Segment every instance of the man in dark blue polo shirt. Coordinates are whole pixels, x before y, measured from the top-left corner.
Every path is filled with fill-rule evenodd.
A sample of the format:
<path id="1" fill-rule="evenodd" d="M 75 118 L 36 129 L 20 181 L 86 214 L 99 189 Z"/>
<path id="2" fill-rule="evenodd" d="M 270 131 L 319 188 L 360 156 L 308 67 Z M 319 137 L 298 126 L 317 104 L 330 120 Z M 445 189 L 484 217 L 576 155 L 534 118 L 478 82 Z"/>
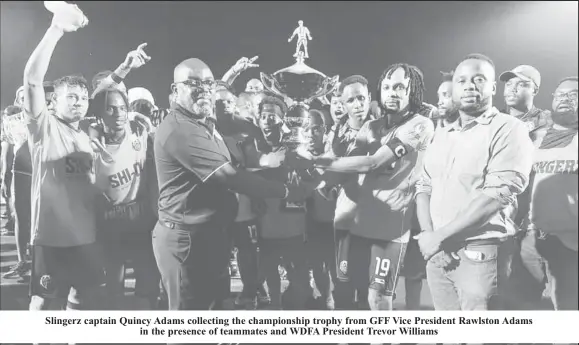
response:
<path id="1" fill-rule="evenodd" d="M 220 134 L 215 130 L 214 97 L 216 83 L 209 67 L 199 59 L 187 59 L 175 68 L 172 89 L 175 96 L 171 111 L 157 130 L 154 147 L 159 186 L 159 220 L 153 232 L 153 244 L 156 258 L 168 296 L 169 310 L 201 310 L 212 309 L 216 301 L 222 297 L 218 288 L 224 278 L 228 279 L 229 247 L 225 229 L 234 219 L 237 212 L 236 196 L 230 190 L 257 198 L 281 198 L 298 201 L 304 200 L 310 193 L 307 187 L 269 181 L 247 171 L 236 169 L 231 163 L 230 155 Z"/>

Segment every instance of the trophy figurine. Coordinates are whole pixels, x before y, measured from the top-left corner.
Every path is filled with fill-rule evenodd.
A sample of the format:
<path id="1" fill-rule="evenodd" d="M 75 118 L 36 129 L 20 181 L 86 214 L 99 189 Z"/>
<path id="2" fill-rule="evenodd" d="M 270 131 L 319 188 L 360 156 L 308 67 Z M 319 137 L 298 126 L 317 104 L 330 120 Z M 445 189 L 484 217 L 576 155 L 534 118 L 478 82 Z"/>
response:
<path id="1" fill-rule="evenodd" d="M 334 91 L 338 84 L 339 76 L 329 77 L 305 64 L 304 60 L 309 57 L 307 50 L 307 41 L 312 39 L 309 31 L 300 19 L 299 27 L 295 29 L 288 41 L 289 43 L 296 35 L 298 39 L 295 55 L 295 63 L 289 67 L 279 70 L 271 75 L 261 72 L 260 77 L 265 89 L 280 97 L 291 104 L 285 116 L 284 121 L 290 132 L 284 139 L 284 143 L 290 151 L 294 151 L 303 143 L 300 139 L 299 131 L 309 116 L 308 112 L 310 101 L 324 96 Z M 305 203 L 282 203 L 282 209 L 303 212 L 305 208 Z M 308 179 L 292 169 L 288 175 L 288 183 L 294 183 L 302 179 Z"/>

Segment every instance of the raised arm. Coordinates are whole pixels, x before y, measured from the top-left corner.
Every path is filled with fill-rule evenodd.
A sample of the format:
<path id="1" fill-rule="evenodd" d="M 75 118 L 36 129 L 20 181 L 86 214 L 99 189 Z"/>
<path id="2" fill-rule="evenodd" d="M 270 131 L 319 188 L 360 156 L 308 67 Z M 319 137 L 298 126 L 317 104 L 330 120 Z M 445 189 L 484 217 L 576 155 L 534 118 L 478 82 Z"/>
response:
<path id="1" fill-rule="evenodd" d="M 37 119 L 40 115 L 46 105 L 45 94 L 43 86 L 43 82 L 52 56 L 55 48 L 65 31 L 62 26 L 58 24 L 55 16 L 50 26 L 30 57 L 24 69 L 24 102 L 23 106 L 26 114 L 33 119 Z"/>
<path id="2" fill-rule="evenodd" d="M 235 65 L 230 68 L 224 75 L 221 80 L 231 86 L 235 79 L 244 71 L 250 68 L 259 67 L 259 64 L 254 63 L 258 58 L 258 56 L 254 56 L 254 57 L 250 59 L 243 57 L 238 60 Z"/>
<path id="3" fill-rule="evenodd" d="M 134 50 L 129 52 L 126 57 L 124 61 L 118 66 L 112 74 L 108 76 L 100 82 L 93 92 L 91 98 L 93 98 L 101 90 L 109 88 L 114 87 L 122 82 L 131 71 L 140 67 L 147 63 L 152 58 L 145 53 L 144 49 L 147 45 L 147 43 L 142 43 Z"/>

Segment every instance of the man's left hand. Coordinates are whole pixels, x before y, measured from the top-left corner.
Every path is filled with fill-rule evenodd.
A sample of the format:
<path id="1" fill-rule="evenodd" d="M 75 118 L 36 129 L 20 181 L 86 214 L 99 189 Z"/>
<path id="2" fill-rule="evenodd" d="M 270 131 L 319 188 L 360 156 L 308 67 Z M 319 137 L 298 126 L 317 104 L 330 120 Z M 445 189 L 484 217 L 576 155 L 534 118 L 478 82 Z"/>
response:
<path id="1" fill-rule="evenodd" d="M 133 116 L 133 120 L 144 130 L 148 133 L 152 132 L 154 128 L 150 119 L 142 114 L 141 114 L 137 112 L 133 112 L 132 114 Z"/>
<path id="2" fill-rule="evenodd" d="M 436 232 L 432 231 L 425 231 L 413 237 L 418 240 L 418 242 L 420 249 L 425 260 L 429 260 L 431 258 L 436 254 L 441 251 L 442 239 Z"/>

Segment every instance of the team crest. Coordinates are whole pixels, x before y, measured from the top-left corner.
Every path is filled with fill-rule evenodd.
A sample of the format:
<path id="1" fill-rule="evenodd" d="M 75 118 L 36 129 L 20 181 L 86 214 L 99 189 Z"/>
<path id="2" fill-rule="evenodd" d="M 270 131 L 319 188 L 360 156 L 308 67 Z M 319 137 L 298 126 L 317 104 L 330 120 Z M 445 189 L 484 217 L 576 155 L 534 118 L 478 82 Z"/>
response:
<path id="1" fill-rule="evenodd" d="M 345 261 L 341 261 L 339 267 L 340 271 L 345 275 L 347 274 L 348 270 L 348 262 L 344 260 Z"/>
<path id="2" fill-rule="evenodd" d="M 528 122 L 526 123 L 529 131 L 533 131 L 535 128 L 535 124 L 532 122 Z"/>
<path id="3" fill-rule="evenodd" d="M 50 276 L 48 275 L 43 275 L 40 279 L 39 283 L 44 289 L 49 291 L 50 290 L 52 289 L 52 281 Z"/>
<path id="4" fill-rule="evenodd" d="M 135 139 L 132 144 L 133 149 L 136 151 L 140 151 L 142 147 L 141 142 L 139 139 Z"/>

